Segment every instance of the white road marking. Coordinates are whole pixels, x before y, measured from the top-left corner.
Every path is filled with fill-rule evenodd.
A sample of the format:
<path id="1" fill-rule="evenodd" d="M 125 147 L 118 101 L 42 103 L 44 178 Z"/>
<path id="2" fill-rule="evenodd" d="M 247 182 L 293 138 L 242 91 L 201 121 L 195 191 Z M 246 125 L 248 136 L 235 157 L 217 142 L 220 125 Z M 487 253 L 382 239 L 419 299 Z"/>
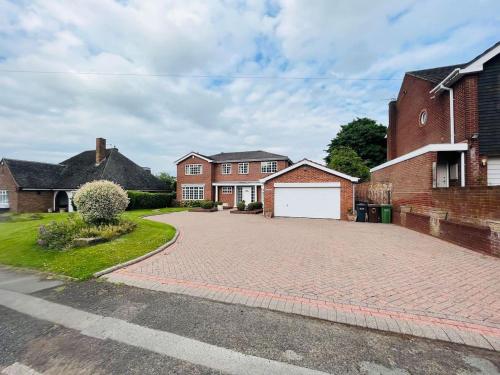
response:
<path id="1" fill-rule="evenodd" d="M 7 375 L 43 375 L 38 372 L 34 370 L 29 367 L 17 362 L 15 362 L 15 363 L 3 369 L 1 373 Z"/>
<path id="2" fill-rule="evenodd" d="M 70 307 L 19 293 L 0 289 L 0 304 L 11 309 L 38 319 L 44 320 L 79 331 L 81 334 L 100 339 L 109 339 L 155 352 L 164 355 L 231 374 L 252 375 L 264 374 L 303 375 L 323 375 L 327 373 L 285 363 L 245 354 L 167 332 L 141 326 L 122 320 L 90 313 Z"/>

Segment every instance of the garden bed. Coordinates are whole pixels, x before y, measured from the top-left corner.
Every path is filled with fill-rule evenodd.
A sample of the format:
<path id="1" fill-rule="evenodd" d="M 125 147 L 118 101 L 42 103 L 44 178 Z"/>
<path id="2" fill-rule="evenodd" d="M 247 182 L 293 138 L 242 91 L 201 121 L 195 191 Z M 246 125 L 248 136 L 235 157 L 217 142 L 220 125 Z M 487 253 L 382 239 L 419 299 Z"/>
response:
<path id="1" fill-rule="evenodd" d="M 217 207 L 215 207 L 208 209 L 203 208 L 199 207 L 194 207 L 196 208 L 191 208 L 190 207 L 189 212 L 214 212 L 218 211 Z"/>
<path id="2" fill-rule="evenodd" d="M 233 214 L 261 214 L 263 211 L 263 209 L 246 210 L 242 211 L 237 209 L 235 210 L 231 210 L 230 213 Z"/>
<path id="3" fill-rule="evenodd" d="M 137 210 L 125 212 L 121 217 L 136 223 L 137 227 L 131 232 L 118 237 L 112 241 L 74 249 L 67 251 L 61 251 L 45 249 L 36 243 L 38 230 L 41 225 L 56 221 L 66 220 L 70 214 L 66 213 L 50 214 L 37 214 L 33 219 L 29 219 L 32 214 L 14 215 L 11 221 L 0 223 L 0 264 L 37 269 L 44 271 L 68 276 L 79 279 L 91 278 L 94 273 L 107 268 L 136 258 L 152 251 L 172 239 L 175 234 L 175 229 L 170 225 L 143 219 L 142 217 L 185 210 L 181 208 L 165 208 L 158 210 Z"/>

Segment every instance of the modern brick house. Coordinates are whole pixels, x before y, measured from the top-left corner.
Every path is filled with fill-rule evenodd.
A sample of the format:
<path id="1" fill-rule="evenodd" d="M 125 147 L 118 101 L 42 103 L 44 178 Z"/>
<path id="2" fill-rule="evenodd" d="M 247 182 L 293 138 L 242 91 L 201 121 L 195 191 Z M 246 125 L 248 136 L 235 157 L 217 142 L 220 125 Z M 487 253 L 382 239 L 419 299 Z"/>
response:
<path id="1" fill-rule="evenodd" d="M 0 162 L 0 210 L 15 212 L 41 212 L 49 210 L 57 211 L 61 209 L 73 211 L 71 200 L 74 191 L 83 184 L 95 180 L 108 180 L 117 183 L 127 190 L 136 190 L 153 192 L 166 191 L 165 184 L 160 180 L 151 174 L 150 170 L 139 166 L 123 155 L 115 148 L 106 149 L 106 140 L 102 138 L 96 138 L 96 150 L 85 151 L 57 164 L 44 163 L 3 158 Z"/>
<path id="2" fill-rule="evenodd" d="M 236 206 L 240 201 L 251 202 L 263 202 L 265 216 L 275 216 L 345 219 L 348 209 L 353 208 L 353 183 L 359 180 L 307 160 L 293 164 L 287 156 L 274 154 L 262 151 L 224 153 L 208 156 L 192 152 L 177 160 L 177 196 L 179 200 L 210 200 L 221 201 L 231 207 Z"/>
<path id="3" fill-rule="evenodd" d="M 262 186 L 260 179 L 285 168 L 291 164 L 289 157 L 262 151 L 249 151 L 247 152 L 235 152 L 223 153 L 207 156 L 198 153 L 192 152 L 177 160 L 177 196 L 179 200 L 198 200 L 203 199 L 208 200 L 221 201 L 231 207 L 236 206 L 239 201 L 252 202 L 262 202 Z"/>
<path id="4" fill-rule="evenodd" d="M 397 99 L 389 103 L 389 123 L 387 139 L 387 162 L 372 169 L 371 182 L 358 190 L 358 196 L 379 203 L 393 203 L 395 222 L 477 250 L 493 253 L 500 253 L 499 231 L 500 209 L 500 42 L 470 61 L 463 64 L 406 72 Z"/>

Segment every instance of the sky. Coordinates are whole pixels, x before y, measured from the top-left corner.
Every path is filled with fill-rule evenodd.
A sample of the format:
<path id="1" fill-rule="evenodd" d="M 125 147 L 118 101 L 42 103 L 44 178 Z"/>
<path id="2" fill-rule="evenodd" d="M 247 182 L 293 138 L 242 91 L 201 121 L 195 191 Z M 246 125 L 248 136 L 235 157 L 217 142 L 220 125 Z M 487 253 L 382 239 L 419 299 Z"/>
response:
<path id="1" fill-rule="evenodd" d="M 357 117 L 370 117 L 387 126 L 387 104 L 390 99 L 396 97 L 405 71 L 466 62 L 500 40 L 500 0 L 399 0 L 395 1 L 341 0 L 160 0 L 10 1 L 0 0 L 0 157 L 58 163 L 79 152 L 95 148 L 95 137 L 102 137 L 139 165 L 151 167 L 155 173 L 165 171 L 175 175 L 175 160 L 192 150 L 206 155 L 232 151 L 265 150 L 289 156 L 293 160 L 307 158 L 322 162 L 326 146 L 344 124 Z"/>

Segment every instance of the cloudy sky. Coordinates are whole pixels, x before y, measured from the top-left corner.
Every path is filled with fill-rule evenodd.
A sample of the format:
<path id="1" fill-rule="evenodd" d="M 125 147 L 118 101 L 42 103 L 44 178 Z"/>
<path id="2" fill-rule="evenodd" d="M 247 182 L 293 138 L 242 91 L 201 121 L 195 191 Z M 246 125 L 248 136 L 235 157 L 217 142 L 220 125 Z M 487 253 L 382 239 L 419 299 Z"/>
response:
<path id="1" fill-rule="evenodd" d="M 468 61 L 500 39 L 500 2 L 496 0 L 434 0 L 360 1 L 320 0 L 178 0 L 5 1 L 0 0 L 0 157 L 57 162 L 85 149 L 92 149 L 98 136 L 104 137 L 137 163 L 161 171 L 175 172 L 173 160 L 192 150 L 207 154 L 228 151 L 263 149 L 288 155 L 294 160 L 306 157 L 316 160 L 323 159 L 325 146 L 343 124 L 356 117 L 371 117 L 387 125 L 387 101 L 396 95 L 405 71 Z"/>

